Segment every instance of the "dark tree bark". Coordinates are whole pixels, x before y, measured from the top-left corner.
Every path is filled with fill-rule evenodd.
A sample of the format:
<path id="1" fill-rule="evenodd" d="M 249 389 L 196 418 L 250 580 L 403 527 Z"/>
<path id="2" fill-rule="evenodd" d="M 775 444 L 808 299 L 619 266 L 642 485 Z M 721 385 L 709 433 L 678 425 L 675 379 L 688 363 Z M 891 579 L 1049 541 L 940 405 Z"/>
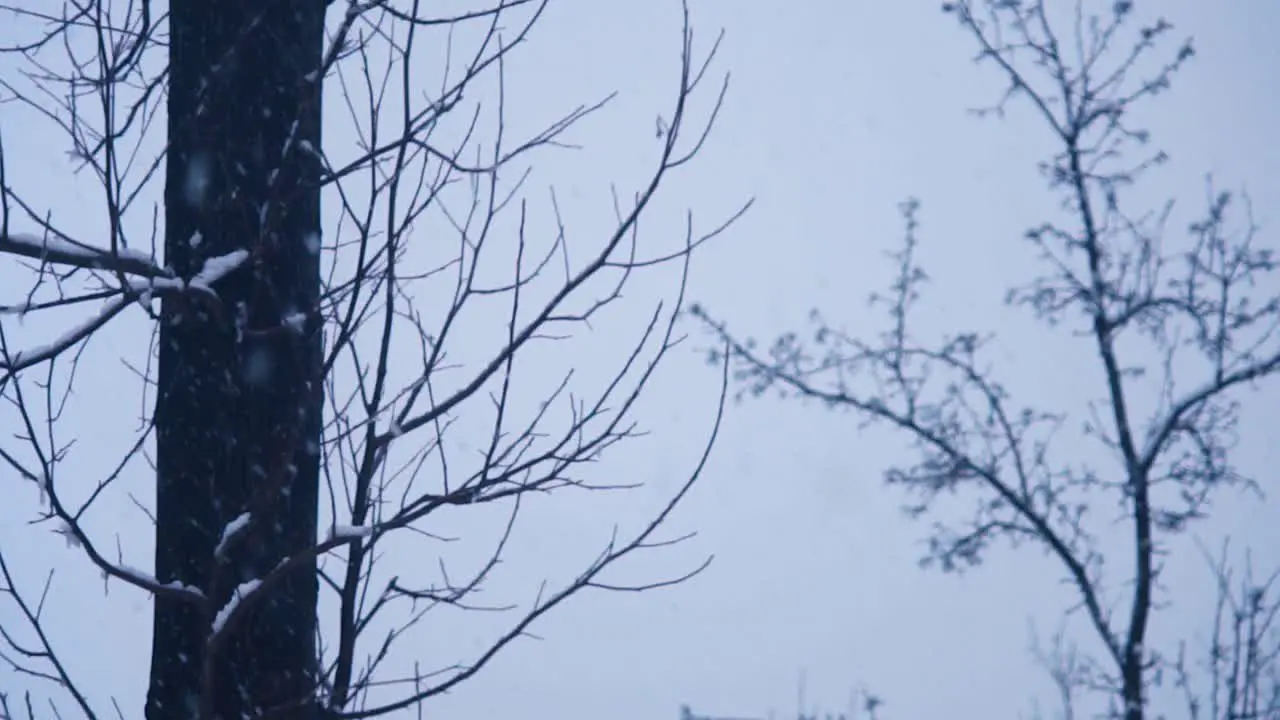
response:
<path id="1" fill-rule="evenodd" d="M 272 0 L 178 0 L 171 4 L 165 245 L 166 261 L 184 279 L 198 274 L 208 260 L 244 250 L 249 260 L 213 287 L 216 294 L 190 291 L 164 299 L 159 348 L 157 423 L 156 575 L 161 582 L 178 581 L 201 589 L 212 600 L 209 612 L 158 597 L 155 608 L 153 652 L 146 716 L 150 720 L 313 716 L 316 676 L 316 576 L 314 559 L 302 564 L 219 631 L 218 613 L 237 592 L 257 600 L 248 589 L 284 558 L 315 544 L 322 388 L 318 237 L 320 232 L 318 166 L 310 150 L 320 146 L 321 79 L 315 76 L 323 50 L 324 4 Z"/>

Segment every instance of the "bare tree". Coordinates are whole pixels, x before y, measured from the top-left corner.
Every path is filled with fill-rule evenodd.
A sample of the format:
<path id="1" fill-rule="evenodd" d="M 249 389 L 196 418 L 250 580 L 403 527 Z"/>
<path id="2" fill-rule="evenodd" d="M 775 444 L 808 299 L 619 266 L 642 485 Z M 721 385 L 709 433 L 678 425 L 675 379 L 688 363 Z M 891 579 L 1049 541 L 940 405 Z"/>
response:
<path id="1" fill-rule="evenodd" d="M 550 610 L 582 590 L 642 590 L 682 582 L 706 565 L 629 583 L 608 571 L 629 555 L 679 542 L 661 528 L 699 477 L 720 422 L 716 411 L 701 458 L 647 523 L 616 535 L 573 579 L 539 588 L 532 604 L 476 597 L 497 575 L 521 508 L 529 495 L 635 487 L 644 479 L 589 472 L 617 444 L 638 434 L 636 403 L 677 338 L 674 326 L 693 250 L 723 231 L 749 207 L 705 228 L 688 214 L 683 237 L 642 241 L 638 225 L 666 179 L 697 156 L 722 105 L 729 77 L 710 88 L 704 119 L 691 118 L 690 100 L 706 85 L 719 40 L 698 52 L 685 7 L 678 76 L 653 145 L 654 169 L 634 193 L 614 191 L 614 227 L 596 243 L 572 252 L 555 192 L 545 196 L 547 222 L 537 223 L 527 182 L 538 155 L 570 143 L 570 131 L 610 99 L 577 107 L 529 137 L 509 138 L 505 70 L 542 19 L 549 0 L 504 0 L 450 16 L 433 16 L 418 2 L 329 2 L 319 64 L 294 80 L 316 99 L 322 85 L 340 98 L 318 145 L 301 120 L 278 147 L 231 148 L 218 157 L 190 157 L 160 180 L 174 137 L 158 129 L 177 69 L 168 62 L 178 21 L 151 4 L 84 0 L 55 9 L 33 2 L 0 8 L 17 20 L 0 57 L 0 92 L 6 118 L 28 117 L 55 173 L 66 157 L 101 190 L 92 222 L 61 216 L 25 187 L 35 170 L 6 163 L 16 139 L 9 123 L 0 139 L 0 290 L 0 394 L 5 401 L 0 463 L 40 491 L 32 523 L 63 535 L 102 576 L 155 596 L 157 606 L 179 606 L 200 626 L 199 658 L 156 656 L 155 666 L 195 662 L 199 686 L 177 708 L 148 703 L 148 717 L 216 718 L 242 705 L 224 678 L 261 647 L 250 630 L 300 572 L 316 581 L 322 596 L 318 638 L 298 637 L 298 647 L 318 647 L 310 688 L 286 701 L 248 707 L 249 717 L 375 717 L 411 709 L 469 679 Z M 258 392 L 279 379 L 271 337 L 291 334 L 319 342 L 324 412 L 312 442 L 300 416 L 292 441 L 259 458 L 262 481 L 249 492 L 209 495 L 209 517 L 156 517 L 150 486 L 134 498 L 128 478 L 150 474 L 157 433 L 175 430 L 181 416 L 157 419 L 150 408 L 165 397 L 153 370 L 161 323 L 197 323 L 196 339 L 231 359 L 186 379 L 217 383 L 213 370 L 233 371 L 237 392 Z M 0 659 L 49 691 L 0 694 L 3 717 L 69 716 L 136 715 L 137 698 L 106 699 L 67 669 L 71 643 L 42 607 L 57 586 L 52 566 L 44 587 L 30 587 L 9 571 L 15 547 L 0 547 Z M 200 523 L 204 538 L 179 549 L 216 568 L 268 535 L 294 532 L 272 508 L 310 490 L 294 459 L 316 458 L 321 529 L 281 556 L 275 549 L 199 582 L 161 575 L 120 551 L 120 527 L 94 516 L 111 493 L 129 494 L 146 523 Z M 526 359 L 596 323 L 622 324 L 618 301 L 639 275 L 669 268 L 672 297 L 655 302 L 612 368 L 576 374 L 568 353 L 558 353 L 562 376 L 550 385 L 529 386 Z M 395 653 L 443 609 L 506 611 L 511 620 L 489 645 L 471 657 L 395 675 Z M 141 415 L 136 434 L 110 458 L 83 456 L 65 422 L 77 409 L 77 377 L 122 357 L 137 381 L 94 420 L 118 428 Z M 263 14 L 208 16 L 228 48 L 198 77 L 182 80 L 198 116 L 224 74 L 253 73 L 268 22 L 288 22 L 263 3 Z M 299 305 L 229 301 L 242 288 L 291 270 L 271 265 L 275 241 L 292 242 L 320 259 L 320 295 Z M 161 187 L 169 203 L 216 191 L 226 213 L 245 215 L 246 197 L 263 195 L 257 229 L 206 237 L 201 227 L 159 228 Z M 462 512 L 501 521 L 481 560 L 457 565 L 442 560 L 432 522 Z M 329 207 L 322 233 L 282 236 L 276 217 L 291 196 L 270 189 L 312 181 Z M 211 488 L 258 469 L 250 456 L 239 469 L 211 464 Z M 272 425 L 236 419 L 232 442 L 259 442 L 246 434 Z M 208 413 L 268 413 L 248 402 Z M 251 192 L 216 186 L 238 172 Z M 435 77 L 425 77 L 442 47 L 449 50 Z M 175 232 L 190 251 L 175 264 Z M 472 436 L 471 451 L 458 450 L 456 433 Z M 241 99 L 253 111 L 269 116 L 274 109 Z M 188 16 L 181 32 L 201 32 Z M 233 646 L 238 661 L 218 664 Z"/>
<path id="2" fill-rule="evenodd" d="M 1150 714 L 1149 690 L 1165 678 L 1190 668 L 1152 628 L 1159 608 L 1170 599 L 1161 581 L 1164 554 L 1172 550 L 1172 540 L 1206 515 L 1215 492 L 1254 486 L 1231 460 L 1240 399 L 1280 372 L 1280 308 L 1273 253 L 1259 243 L 1246 197 L 1209 188 L 1207 209 L 1182 238 L 1167 228 L 1173 203 L 1152 210 L 1140 207 L 1129 189 L 1167 157 L 1148 148 L 1149 133 L 1133 124 L 1133 107 L 1165 90 L 1194 52 L 1189 40 L 1164 49 L 1174 27 L 1163 19 L 1140 25 L 1131 2 L 1107 3 L 1101 11 L 1040 1 L 964 0 L 943 7 L 978 45 L 977 63 L 997 69 L 1008 88 L 988 114 L 1030 110 L 1058 149 L 1039 166 L 1048 190 L 1061 199 L 1064 216 L 1029 229 L 1025 237 L 1044 264 L 1041 275 L 1015 281 L 1006 298 L 1058 331 L 1086 338 L 1104 378 L 1084 412 L 1020 403 L 997 378 L 993 334 L 955 332 L 935 343 L 919 337 L 913 320 L 927 277 L 917 261 L 918 204 L 905 203 L 906 244 L 893 258 L 895 269 L 889 292 L 872 298 L 888 314 L 888 329 L 871 341 L 852 337 L 815 310 L 812 329 L 760 344 L 732 333 L 702 307 L 693 310 L 728 345 L 743 396 L 774 391 L 856 413 L 864 422 L 891 427 L 908 439 L 916 459 L 887 471 L 885 479 L 911 496 L 909 515 L 932 519 L 926 563 L 950 572 L 976 565 L 993 544 L 1031 545 L 1046 551 L 1069 581 L 1090 634 L 1083 651 L 1050 656 L 1064 700 L 1064 715 L 1072 718 L 1072 699 L 1080 692 L 1103 693 L 1111 717 L 1140 720 Z M 1195 717 L 1280 718 L 1270 662 L 1279 646 L 1267 627 L 1276 606 L 1270 584 L 1248 584 L 1216 624 L 1209 650 L 1211 685 L 1191 695 Z M 1115 525 L 1105 508 L 1122 506 L 1129 547 L 1105 562 L 1101 534 Z M 952 497 L 967 499 L 963 522 L 953 523 L 948 511 Z M 1102 453 L 1081 455 L 1081 441 L 1093 442 Z"/>

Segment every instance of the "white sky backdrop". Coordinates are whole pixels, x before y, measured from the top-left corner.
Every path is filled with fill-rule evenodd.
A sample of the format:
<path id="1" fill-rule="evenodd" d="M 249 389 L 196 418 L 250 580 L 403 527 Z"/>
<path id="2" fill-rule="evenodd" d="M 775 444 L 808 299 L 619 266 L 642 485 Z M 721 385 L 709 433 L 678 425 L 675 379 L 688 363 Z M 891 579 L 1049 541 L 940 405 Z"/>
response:
<path id="1" fill-rule="evenodd" d="M 535 628 L 543 640 L 521 642 L 429 712 L 458 720 L 519 716 L 635 720 L 674 717 L 681 702 L 707 713 L 754 716 L 795 711 L 797 677 L 805 671 L 809 706 L 840 711 L 863 685 L 887 699 L 886 718 L 1013 717 L 1053 698 L 1045 678 L 1027 654 L 1030 620 L 1051 631 L 1067 596 L 1038 552 L 999 552 L 969 577 L 941 576 L 915 568 L 923 530 L 897 513 L 901 497 L 880 487 L 879 471 L 909 458 L 887 435 L 859 433 L 850 417 L 766 399 L 733 408 L 706 478 L 673 521 L 673 531 L 699 530 L 691 544 L 631 566 L 624 580 L 683 570 L 713 552 L 713 567 L 688 585 L 646 595 L 580 595 Z M 654 239 L 679 228 L 682 208 L 692 206 L 706 228 L 751 194 L 759 201 L 741 225 L 697 256 L 692 295 L 740 331 L 764 336 L 802 326 L 812 306 L 864 333 L 878 329 L 863 300 L 887 281 L 882 253 L 901 238 L 897 203 L 911 195 L 922 200 L 923 263 L 933 276 L 923 331 L 962 326 L 1004 333 L 998 361 L 1013 392 L 1067 409 L 1097 376 L 1087 345 L 1049 335 L 1000 305 L 1006 281 L 1034 267 L 1020 232 L 1055 209 L 1033 170 L 1050 138 L 1020 105 L 1003 121 L 975 119 L 964 110 L 995 100 L 1003 78 L 969 62 L 974 45 L 935 2 L 923 0 L 691 0 L 693 18 L 704 48 L 721 26 L 729 31 L 717 68 L 733 72 L 733 86 L 718 129 L 699 161 L 670 185 L 644 230 Z M 669 108 L 679 45 L 679 5 L 673 0 L 554 0 L 541 27 L 508 67 L 513 126 L 530 129 L 616 89 L 620 99 L 570 135 L 586 151 L 544 155 L 530 188 L 534 204 L 555 184 L 573 234 L 592 244 L 609 219 L 608 182 L 630 191 L 645 177 L 658 150 L 653 118 Z M 1198 43 L 1199 56 L 1176 81 L 1174 92 L 1144 105 L 1149 125 L 1174 161 L 1147 184 L 1151 198 L 1181 197 L 1175 230 L 1203 205 L 1203 174 L 1211 170 L 1223 187 L 1249 189 L 1268 243 L 1275 245 L 1280 197 L 1280 104 L 1273 98 L 1280 79 L 1280 5 L 1265 0 L 1140 2 L 1140 14 L 1157 8 Z M 653 484 L 633 495 L 539 503 L 519 548 L 510 555 L 498 599 L 530 599 L 542 577 L 565 578 L 604 542 L 613 520 L 635 524 L 661 500 L 695 458 L 710 420 L 717 378 L 689 346 L 676 351 L 642 409 L 652 438 L 615 454 L 602 476 Z M 139 593 L 114 585 L 108 598 L 85 560 L 44 527 L 27 528 L 36 492 L 3 477 L 0 543 L 35 583 L 50 564 L 61 568 L 50 607 L 59 646 L 96 700 L 117 696 L 129 718 L 142 716 L 151 604 Z M 0 105 L 11 182 L 84 238 L 94 236 L 94 187 L 88 178 L 73 180 L 62 142 L 29 113 Z M 138 357 L 146 338 L 139 312 L 96 346 L 101 361 L 85 369 L 70 431 L 82 437 L 75 462 L 98 471 L 136 419 L 138 402 L 116 356 Z M 1229 529 L 1266 569 L 1278 562 L 1273 506 L 1225 496 L 1199 534 L 1213 547 Z M 1181 605 L 1157 618 L 1155 634 L 1166 643 L 1190 637 L 1209 609 L 1203 565 L 1188 542 L 1167 576 Z M 438 665 L 479 649 L 496 619 L 445 616 L 404 649 Z M 1238 456 L 1270 486 L 1280 459 L 1270 413 L 1280 395 L 1273 389 L 1249 401 Z M 91 518 L 98 533 L 119 533 L 128 563 L 149 568 L 151 551 L 145 518 L 119 493 Z M 631 338 L 629 326 L 611 336 L 608 326 L 571 353 L 589 372 L 592 350 Z M 128 487 L 148 499 L 152 480 L 139 464 Z M 29 682 L 0 668 L 0 689 L 18 689 Z M 326 148 L 342 146 L 337 124 L 326 120 Z M 0 287 L 23 280 L 9 265 L 0 267 Z M 396 562 L 435 562 L 419 554 Z"/>

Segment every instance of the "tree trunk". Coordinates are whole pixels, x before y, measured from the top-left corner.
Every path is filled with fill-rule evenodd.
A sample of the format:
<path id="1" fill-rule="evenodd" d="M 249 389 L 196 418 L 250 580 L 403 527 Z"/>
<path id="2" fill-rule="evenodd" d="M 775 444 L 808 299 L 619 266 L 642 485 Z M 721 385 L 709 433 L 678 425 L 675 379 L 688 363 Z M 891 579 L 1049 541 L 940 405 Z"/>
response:
<path id="1" fill-rule="evenodd" d="M 175 0 L 171 4 L 165 223 L 165 260 L 183 278 L 195 276 L 209 259 L 244 249 L 251 259 L 215 286 L 217 299 L 195 289 L 164 300 L 160 332 L 156 422 L 156 577 L 201 588 L 213 600 L 208 614 L 171 601 L 156 600 L 152 664 L 145 716 L 150 720 L 237 720 L 256 717 L 310 718 L 315 716 L 317 583 L 314 559 L 264 591 L 239 622 L 227 627 L 227 641 L 209 644 L 213 617 L 242 583 L 263 577 L 283 559 L 315 543 L 322 411 L 318 164 L 309 150 L 320 147 L 320 80 L 314 76 L 323 48 L 324 4 L 265 0 Z M 228 523 L 248 513 L 248 526 L 223 544 Z"/>

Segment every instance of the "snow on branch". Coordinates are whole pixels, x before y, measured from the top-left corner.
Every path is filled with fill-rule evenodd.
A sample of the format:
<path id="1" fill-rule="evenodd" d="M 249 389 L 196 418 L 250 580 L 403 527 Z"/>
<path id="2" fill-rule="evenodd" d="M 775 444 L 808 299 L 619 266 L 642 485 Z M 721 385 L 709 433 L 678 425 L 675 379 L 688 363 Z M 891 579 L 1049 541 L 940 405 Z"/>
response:
<path id="1" fill-rule="evenodd" d="M 220 559 L 225 557 L 230 544 L 249 526 L 251 519 L 251 514 L 245 511 L 227 524 L 224 529 L 219 542 L 214 551 L 214 556 Z"/>
<path id="2" fill-rule="evenodd" d="M 249 254 L 246 250 L 240 249 L 224 255 L 210 258 L 204 262 L 201 272 L 190 280 L 189 287 L 202 290 L 212 294 L 211 285 L 232 272 L 248 260 Z"/>
<path id="3" fill-rule="evenodd" d="M 263 582 L 259 579 L 253 579 L 240 584 L 233 593 L 230 599 L 218 612 L 213 619 L 211 627 L 211 638 L 217 637 L 241 602 L 255 591 Z"/>
<path id="4" fill-rule="evenodd" d="M 90 559 L 99 566 L 104 581 L 114 578 L 155 595 L 176 598 L 192 603 L 201 604 L 205 602 L 206 597 L 200 588 L 177 581 L 161 582 L 150 574 L 129 565 L 110 563 L 88 548 L 90 552 Z M 81 547 L 87 547 L 82 533 L 79 537 Z"/>
<path id="5" fill-rule="evenodd" d="M 121 312 L 128 304 L 128 298 L 118 297 L 104 304 L 97 315 L 73 327 L 55 340 L 42 346 L 10 354 L 5 357 L 0 357 L 0 369 L 13 373 L 18 372 L 35 365 L 52 359 L 62 352 L 85 339 Z"/>
<path id="6" fill-rule="evenodd" d="M 201 271 L 187 283 L 178 278 L 156 277 L 130 281 L 127 287 L 121 290 L 121 296 L 113 298 L 104 304 L 96 315 L 73 327 L 52 342 L 27 350 L 0 356 L 0 370 L 15 373 L 35 365 L 52 359 L 64 351 L 87 338 L 124 310 L 135 296 L 149 297 L 154 294 L 180 292 L 188 288 L 214 294 L 211 285 L 226 276 L 244 263 L 249 257 L 248 251 L 238 250 L 231 253 L 206 260 Z"/>
<path id="7" fill-rule="evenodd" d="M 114 251 L 85 245 L 64 237 L 40 236 L 28 233 L 9 232 L 8 234 L 0 234 L 0 252 L 48 262 L 90 269 L 110 270 L 152 278 L 169 278 L 174 275 L 172 271 L 157 264 L 147 254 L 121 247 Z"/>
<path id="8" fill-rule="evenodd" d="M 373 535 L 375 528 L 371 526 L 337 525 L 331 529 L 330 540 L 351 540 L 367 538 Z"/>

